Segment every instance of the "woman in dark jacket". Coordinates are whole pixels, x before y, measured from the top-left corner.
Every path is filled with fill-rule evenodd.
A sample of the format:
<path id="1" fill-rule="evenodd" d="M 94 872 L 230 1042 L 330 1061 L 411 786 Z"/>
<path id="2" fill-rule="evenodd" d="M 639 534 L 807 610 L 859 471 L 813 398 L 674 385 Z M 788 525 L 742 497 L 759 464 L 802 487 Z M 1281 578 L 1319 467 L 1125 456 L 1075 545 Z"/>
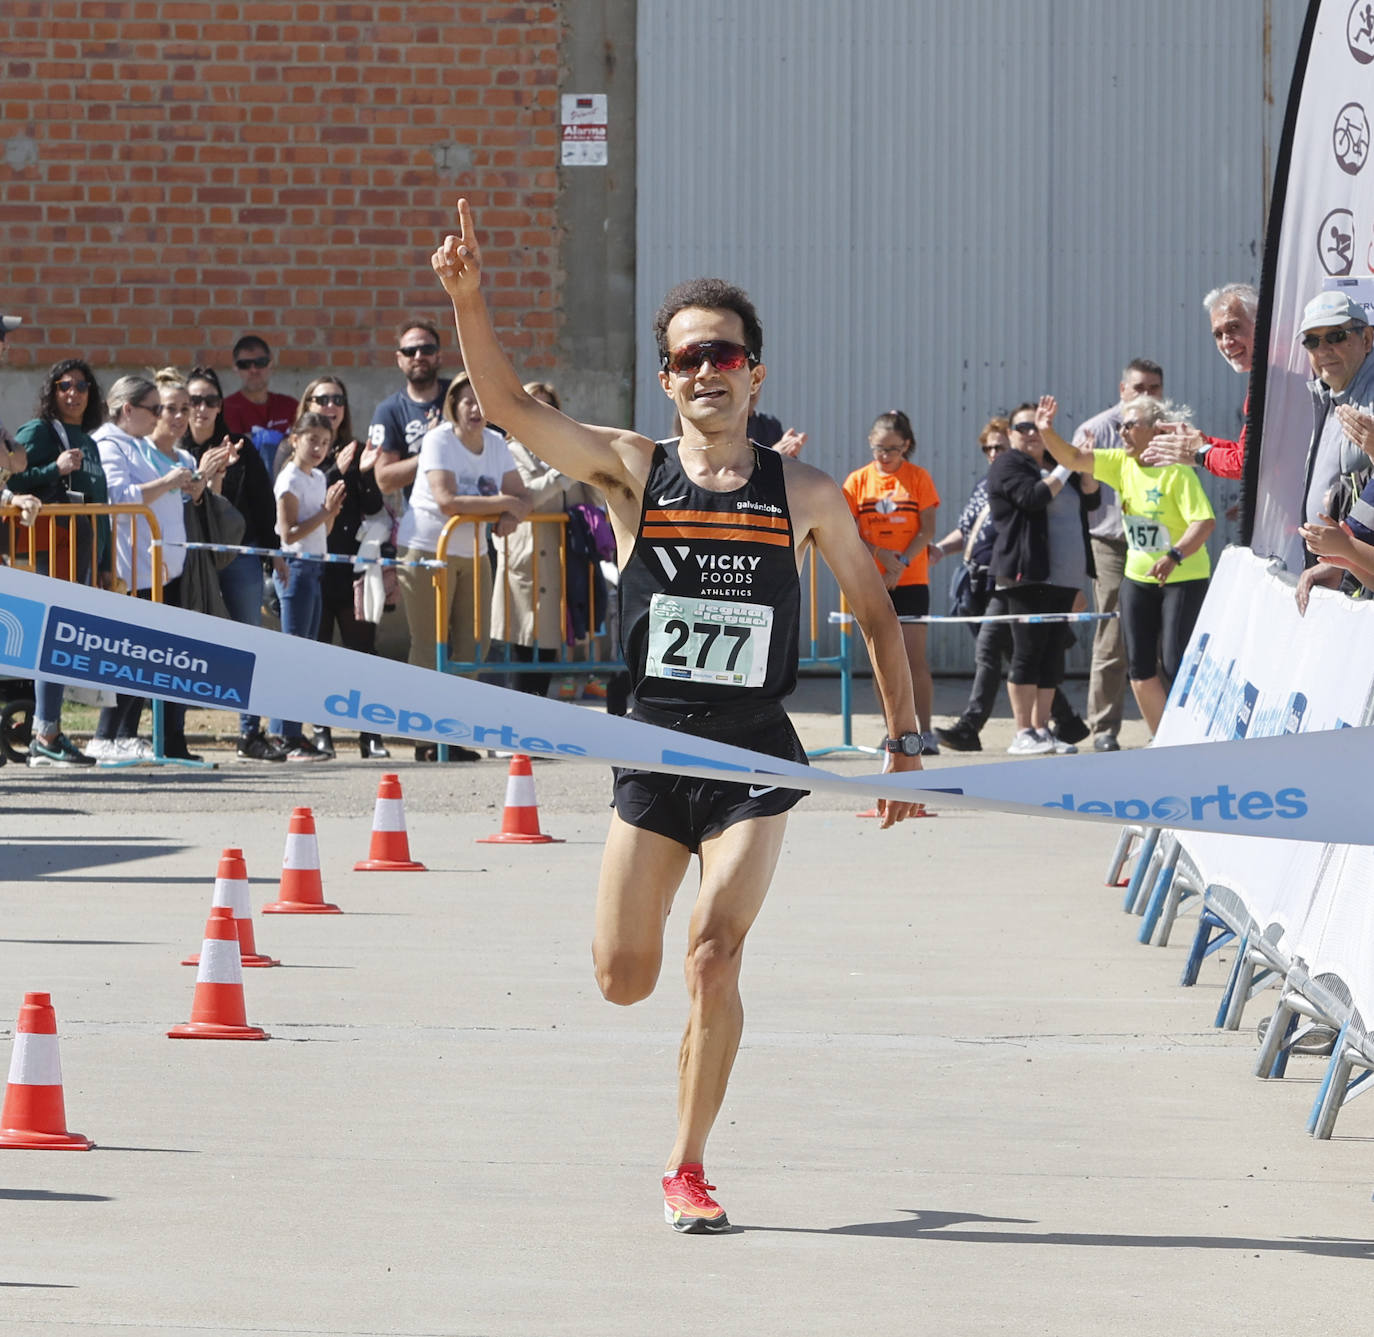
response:
<path id="1" fill-rule="evenodd" d="M 89 435 L 105 418 L 101 391 L 89 366 L 79 359 L 64 359 L 50 368 L 40 392 L 37 417 L 23 424 L 16 433 L 17 444 L 27 452 L 27 468 L 9 477 L 8 486 L 13 492 L 35 495 L 45 503 L 79 502 L 104 505 L 109 500 L 98 447 Z M 104 579 L 109 545 L 109 520 L 101 516 L 94 526 L 89 518 L 56 522 L 50 527 L 41 521 L 27 533 L 39 549 L 34 565 L 42 573 L 91 585 L 93 561 Z M 35 681 L 35 706 L 29 765 L 67 767 L 94 764 L 95 759 L 85 755 L 61 732 L 62 683 L 38 677 Z M 26 565 L 27 551 L 22 540 L 16 543 L 15 565 Z M 144 414 L 151 426 L 156 415 Z"/>
<path id="2" fill-rule="evenodd" d="M 1013 614 L 1068 613 L 1093 569 L 1085 512 L 1100 504 L 1095 488 L 1085 497 L 1077 474 L 1063 468 L 1044 471 L 1045 450 L 1037 422 L 1037 405 L 1025 402 L 1011 413 L 1011 450 L 1001 453 L 990 467 L 987 480 L 990 511 L 997 530 L 991 565 L 996 586 Z M 1056 747 L 1047 727 L 1054 693 L 1063 678 L 1066 643 L 1060 626 L 1054 623 L 1013 622 L 1013 658 L 1007 684 L 1017 731 L 1008 752 L 1019 755 L 1053 753 Z"/>
<path id="3" fill-rule="evenodd" d="M 203 466 L 206 456 L 224 452 L 228 459 L 219 493 L 244 516 L 243 546 L 275 549 L 278 545 L 275 529 L 276 506 L 271 481 L 259 454 L 244 441 L 230 438 L 222 411 L 224 396 L 216 371 L 198 365 L 188 374 L 187 389 L 191 406 L 187 430 L 179 444 Z M 261 626 L 264 589 L 263 558 L 244 553 L 236 556 L 218 572 L 219 587 L 230 619 L 246 625 Z M 243 712 L 239 718 L 240 733 L 236 755 L 242 760 L 285 761 L 285 751 L 262 733 L 261 717 Z"/>

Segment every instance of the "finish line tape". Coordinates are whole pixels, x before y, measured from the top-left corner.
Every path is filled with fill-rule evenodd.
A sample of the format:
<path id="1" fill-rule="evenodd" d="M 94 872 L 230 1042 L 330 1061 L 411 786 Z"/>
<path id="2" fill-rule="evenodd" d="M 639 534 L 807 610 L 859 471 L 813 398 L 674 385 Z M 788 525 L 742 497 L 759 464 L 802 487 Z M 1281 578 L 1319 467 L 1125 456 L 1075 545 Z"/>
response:
<path id="1" fill-rule="evenodd" d="M 504 750 L 779 787 L 843 794 L 866 805 L 875 795 L 953 807 L 1310 841 L 1372 844 L 1360 786 L 1351 783 L 1351 759 L 1362 754 L 1374 728 L 1347 729 L 1255 739 L 853 777 L 757 754 L 739 747 L 262 629 L 0 566 L 0 666 L 15 676 L 36 676 L 216 708 L 439 742 Z"/>

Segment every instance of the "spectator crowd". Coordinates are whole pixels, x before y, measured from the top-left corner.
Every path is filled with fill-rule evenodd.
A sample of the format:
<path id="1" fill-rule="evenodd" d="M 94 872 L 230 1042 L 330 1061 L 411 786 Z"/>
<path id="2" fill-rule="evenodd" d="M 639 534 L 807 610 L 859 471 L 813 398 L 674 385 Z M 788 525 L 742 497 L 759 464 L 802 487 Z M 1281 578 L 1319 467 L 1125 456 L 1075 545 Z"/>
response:
<path id="1" fill-rule="evenodd" d="M 431 568 L 447 523 L 463 521 L 447 543 L 448 659 L 525 690 L 574 697 L 579 684 L 538 670 L 500 674 L 499 665 L 566 661 L 566 648 L 602 631 L 614 606 L 614 548 L 598 497 L 486 421 L 465 372 L 446 378 L 439 329 L 419 318 L 397 329 L 396 362 L 404 383 L 378 405 L 365 432 L 356 430 L 345 380 L 331 373 L 310 380 L 299 400 L 272 390 L 273 351 L 261 336 L 246 333 L 231 350 L 240 388 L 227 396 L 213 367 L 166 368 L 101 385 L 85 361 L 66 357 L 44 375 L 35 416 L 11 434 L 0 424 L 0 501 L 13 508 L 0 558 L 52 576 L 153 598 L 157 562 L 162 601 L 258 626 L 269 613 L 286 633 L 375 654 L 383 611 L 404 608 L 411 664 L 435 667 L 437 625 Z M 1166 398 L 1164 368 L 1145 356 L 1125 363 L 1113 402 L 1069 431 L 1046 393 L 986 420 L 976 444 L 987 465 L 951 530 L 937 539 L 938 494 L 904 410 L 880 412 L 867 434 L 869 460 L 842 483 L 854 518 L 902 622 L 924 752 L 976 751 L 1005 674 L 1018 756 L 1118 748 L 1126 685 L 1153 735 L 1206 593 L 1214 514 L 1196 472 L 1240 478 L 1247 444 L 1203 434 L 1185 407 Z M 1305 306 L 1298 334 L 1310 364 L 1314 422 L 1296 518 L 1308 555 L 1296 593 L 1303 611 L 1315 584 L 1360 595 L 1374 588 L 1374 336 L 1366 310 L 1343 293 L 1321 291 Z M 140 734 L 145 699 L 120 692 L 105 699 L 91 740 L 81 749 L 62 731 L 63 684 L 41 678 L 34 683 L 29 765 L 78 766 L 148 761 L 153 748 Z M 932 571 L 948 558 L 951 614 L 969 618 L 976 667 L 968 704 L 956 720 L 935 728 L 926 641 Z M 236 756 L 261 763 L 326 761 L 336 754 L 331 729 L 241 714 Z M 1228 284 L 1209 293 L 1203 302 L 1218 351 L 1238 375 L 1251 372 L 1258 294 L 1249 284 Z M 1067 616 L 1091 606 L 1095 620 L 1085 721 L 1061 691 L 1073 632 Z M 748 424 L 757 447 L 796 457 L 807 436 L 754 409 Z M 95 514 L 42 524 L 42 508 L 62 503 L 146 507 L 157 519 L 162 545 L 135 515 Z M 183 706 L 164 707 L 163 756 L 190 762 Z M 581 690 L 618 708 L 616 686 L 591 677 Z M 362 758 L 390 756 L 379 734 L 359 734 Z M 542 381 L 526 389 L 558 408 L 558 390 Z M 449 747 L 450 760 L 476 760 L 475 750 Z M 436 760 L 436 749 L 420 744 L 416 760 Z"/>

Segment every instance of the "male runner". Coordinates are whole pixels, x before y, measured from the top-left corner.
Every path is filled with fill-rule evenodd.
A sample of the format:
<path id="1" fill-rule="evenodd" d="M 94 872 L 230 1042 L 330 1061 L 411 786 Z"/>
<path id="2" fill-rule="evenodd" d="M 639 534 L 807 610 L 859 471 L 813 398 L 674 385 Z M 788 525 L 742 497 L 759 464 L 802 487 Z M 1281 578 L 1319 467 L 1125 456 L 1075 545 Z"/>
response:
<path id="1" fill-rule="evenodd" d="M 621 554 L 621 649 L 633 680 L 633 717 L 800 761 L 806 758 L 780 702 L 795 687 L 800 596 L 797 563 L 806 544 L 814 543 L 837 577 L 869 645 L 896 770 L 920 770 L 920 743 L 907 662 L 897 617 L 837 484 L 818 469 L 751 445 L 745 432 L 751 399 L 764 380 L 761 326 L 745 293 L 719 280 L 698 280 L 673 289 L 655 319 L 663 389 L 682 417 L 681 439 L 657 444 L 629 430 L 584 425 L 529 396 L 498 345 L 480 289 L 481 255 L 468 203 L 458 201 L 460 234 L 446 236 L 431 262 L 454 306 L 463 358 L 485 413 L 555 468 L 603 491 Z M 616 772 L 614 805 L 598 889 L 593 956 L 598 983 L 606 999 L 626 1006 L 650 995 L 660 973 L 666 917 L 693 854 L 700 858 L 700 885 L 690 924 L 685 974 L 691 1007 L 679 1057 L 678 1131 L 662 1183 L 667 1221 L 679 1232 L 718 1232 L 730 1229 L 701 1168 L 706 1140 L 719 1110 L 740 1038 L 743 1015 L 738 986 L 743 943 L 765 896 L 782 844 L 787 811 L 803 796 L 796 791 L 622 769 Z M 913 803 L 879 800 L 883 828 L 911 814 Z"/>

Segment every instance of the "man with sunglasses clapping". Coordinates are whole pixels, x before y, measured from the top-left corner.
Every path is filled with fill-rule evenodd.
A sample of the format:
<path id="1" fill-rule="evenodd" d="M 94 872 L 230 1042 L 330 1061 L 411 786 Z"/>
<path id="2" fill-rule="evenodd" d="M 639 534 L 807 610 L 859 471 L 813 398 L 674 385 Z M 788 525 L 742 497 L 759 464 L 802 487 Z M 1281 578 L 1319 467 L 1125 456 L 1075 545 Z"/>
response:
<path id="1" fill-rule="evenodd" d="M 821 470 L 751 444 L 746 427 L 751 399 L 764 382 L 761 324 L 745 292 L 718 279 L 696 279 L 669 292 L 655 318 L 660 385 L 683 423 L 680 437 L 656 443 L 626 428 L 587 426 L 532 398 L 500 348 L 481 291 L 481 253 L 468 203 L 459 200 L 460 234 L 446 237 L 431 262 L 454 306 L 465 368 L 487 414 L 550 465 L 604 493 L 618 546 L 621 650 L 632 680 L 632 718 L 798 761 L 806 757 L 781 703 L 795 686 L 798 659 L 799 557 L 810 544 L 833 571 L 867 641 L 888 731 L 887 750 L 893 770 L 919 770 L 921 749 L 907 658 L 894 608 L 837 483 Z M 681 1233 L 720 1233 L 731 1229 L 703 1170 L 705 1144 L 723 1099 L 742 1029 L 739 977 L 743 944 L 768 890 L 797 791 L 619 768 L 597 899 L 593 952 L 597 983 L 607 1000 L 625 1006 L 647 998 L 658 982 L 668 910 L 695 854 L 700 859 L 700 883 L 689 928 L 685 974 L 691 1007 L 678 1061 L 678 1130 L 662 1181 L 665 1220 Z M 885 798 L 877 804 L 884 828 L 912 814 L 915 804 Z"/>
<path id="2" fill-rule="evenodd" d="M 1299 522 L 1311 525 L 1320 523 L 1330 504 L 1327 496 L 1340 478 L 1368 472 L 1369 460 L 1347 434 L 1339 412 L 1343 406 L 1369 412 L 1374 403 L 1374 334 L 1363 306 L 1344 293 L 1328 291 L 1315 296 L 1304 309 L 1298 337 L 1307 354 L 1314 379 L 1307 384 L 1314 402 L 1314 427 L 1306 458 L 1304 492 Z M 1357 496 L 1364 479 L 1352 489 Z M 1308 553 L 1308 566 L 1314 560 Z"/>
<path id="3" fill-rule="evenodd" d="M 424 436 L 443 422 L 442 408 L 451 381 L 438 376 L 442 358 L 439 331 L 428 320 L 413 319 L 396 328 L 396 363 L 405 378 L 404 387 L 382 401 L 373 413 L 367 443 L 379 451 L 374 479 L 383 492 L 405 491 L 407 498 L 415 481 L 419 453 Z"/>

